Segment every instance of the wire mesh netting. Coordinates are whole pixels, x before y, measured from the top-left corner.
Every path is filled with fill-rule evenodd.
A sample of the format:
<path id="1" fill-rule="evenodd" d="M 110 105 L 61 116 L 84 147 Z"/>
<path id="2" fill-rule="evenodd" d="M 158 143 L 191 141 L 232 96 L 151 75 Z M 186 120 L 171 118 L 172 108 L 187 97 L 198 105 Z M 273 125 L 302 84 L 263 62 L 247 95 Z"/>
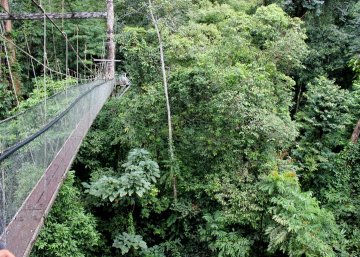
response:
<path id="1" fill-rule="evenodd" d="M 2 240 L 7 239 L 4 233 L 9 223 L 13 222 L 20 209 L 45 212 L 48 206 L 44 206 L 44 201 L 37 200 L 43 197 L 54 197 L 47 194 L 48 187 L 56 187 L 51 182 L 55 173 L 51 176 L 47 174 L 47 170 L 60 152 L 66 153 L 65 145 L 72 146 L 65 143 L 75 135 L 81 138 L 79 143 L 113 89 L 113 81 L 97 81 L 73 87 L 55 95 L 21 114 L 0 123 L 0 207 L 1 211 L 0 224 L 0 235 Z M 69 163 L 63 164 L 68 168 L 74 156 L 69 156 Z M 38 193 L 29 201 L 29 194 L 34 195 L 34 187 Z M 83 130 L 83 133 L 75 134 L 76 130 Z"/>
<path id="2" fill-rule="evenodd" d="M 48 98 L 44 101 L 20 114 L 0 122 L 0 152 L 2 153 L 6 149 L 23 140 L 36 132 L 60 113 L 66 109 L 68 105 L 76 99 L 83 92 L 95 85 L 95 82 L 91 82 L 83 85 L 70 87 L 66 90 L 58 93 Z"/>

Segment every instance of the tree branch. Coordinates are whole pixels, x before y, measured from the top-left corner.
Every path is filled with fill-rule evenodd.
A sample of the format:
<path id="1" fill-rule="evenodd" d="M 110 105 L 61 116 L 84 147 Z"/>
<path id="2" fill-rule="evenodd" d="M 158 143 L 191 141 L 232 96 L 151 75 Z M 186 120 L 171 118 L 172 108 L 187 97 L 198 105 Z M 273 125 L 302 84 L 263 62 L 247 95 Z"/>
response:
<path id="1" fill-rule="evenodd" d="M 360 119 L 357 123 L 357 125 L 355 127 L 351 137 L 351 142 L 355 144 L 359 142 L 358 141 L 360 133 Z"/>

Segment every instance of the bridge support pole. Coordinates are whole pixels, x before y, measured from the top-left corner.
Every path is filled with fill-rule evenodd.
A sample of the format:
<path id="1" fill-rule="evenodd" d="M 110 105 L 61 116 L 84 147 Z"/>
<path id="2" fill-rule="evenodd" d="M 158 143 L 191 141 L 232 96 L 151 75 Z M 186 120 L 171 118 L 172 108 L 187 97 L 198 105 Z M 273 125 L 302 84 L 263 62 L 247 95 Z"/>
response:
<path id="1" fill-rule="evenodd" d="M 110 62 L 106 62 L 106 75 L 107 79 L 114 79 L 115 75 L 115 52 L 114 31 L 114 7 L 113 0 L 107 0 L 107 58 Z"/>

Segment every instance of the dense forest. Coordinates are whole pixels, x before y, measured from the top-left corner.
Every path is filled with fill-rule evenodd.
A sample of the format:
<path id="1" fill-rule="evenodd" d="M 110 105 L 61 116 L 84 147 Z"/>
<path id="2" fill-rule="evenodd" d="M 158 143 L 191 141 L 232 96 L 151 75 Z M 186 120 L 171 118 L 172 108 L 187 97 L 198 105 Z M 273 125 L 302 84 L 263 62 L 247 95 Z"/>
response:
<path id="1" fill-rule="evenodd" d="M 360 0 L 151 0 L 147 1 L 115 0 L 116 29 L 115 27 L 117 74 L 128 73 L 132 86 L 123 97 L 112 97 L 99 114 L 84 142 L 31 253 L 31 257 L 68 256 L 141 256 L 148 257 L 177 256 L 218 256 L 222 257 L 269 256 L 360 256 L 360 146 L 358 141 L 360 127 Z M 7 50 L 17 52 L 9 63 L 4 62 L 6 41 L 1 37 L 0 119 L 6 118 L 42 100 L 44 96 L 58 92 L 70 79 L 46 71 L 47 93 L 41 86 L 42 67 L 11 47 Z M 104 57 L 106 34 L 105 20 L 71 20 L 58 23 L 69 36 L 69 41 L 80 48 L 79 55 L 87 65 L 92 66 L 92 58 Z M 12 30 L 5 35 L 41 60 L 44 30 L 42 21 L 14 21 Z M 43 6 L 50 11 L 104 11 L 107 1 L 86 0 L 82 1 L 43 0 Z M 65 66 L 64 42 L 52 24 L 48 23 L 47 61 L 50 68 L 62 70 Z M 37 12 L 31 1 L 12 1 L 13 12 Z M 70 70 L 92 75 L 83 66 L 76 64 L 77 55 L 69 51 Z M 164 73 L 166 78 L 169 100 L 167 107 Z M 16 86 L 9 80 L 11 70 Z M 166 66 L 162 71 L 161 52 Z"/>

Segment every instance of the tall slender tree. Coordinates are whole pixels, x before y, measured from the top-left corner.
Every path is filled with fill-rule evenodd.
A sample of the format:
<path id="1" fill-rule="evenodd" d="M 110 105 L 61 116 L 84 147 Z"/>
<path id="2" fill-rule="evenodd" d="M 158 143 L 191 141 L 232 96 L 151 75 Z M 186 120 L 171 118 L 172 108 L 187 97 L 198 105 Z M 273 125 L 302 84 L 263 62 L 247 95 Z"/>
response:
<path id="1" fill-rule="evenodd" d="M 17 61 L 16 60 L 16 51 L 11 34 L 12 30 L 12 23 L 10 20 L 6 20 L 3 24 L 4 28 L 4 32 L 7 43 L 5 43 L 6 45 L 4 48 L 5 51 L 7 51 L 8 57 L 8 61 L 9 69 L 14 66 Z M 11 75 L 9 75 L 8 79 L 10 86 L 11 84 L 14 88 L 14 92 L 17 103 L 18 105 L 18 96 L 20 95 L 21 91 L 21 82 L 18 75 L 17 75 L 16 71 L 13 71 Z M 1 6 L 6 12 L 10 13 L 10 11 L 9 0 L 1 0 Z M 10 70 L 9 73 L 11 72 Z"/>
<path id="2" fill-rule="evenodd" d="M 159 28 L 157 19 L 154 14 L 151 0 L 148 1 L 150 14 L 157 36 L 159 45 L 160 57 L 161 66 L 163 81 L 164 90 L 166 101 L 167 116 L 168 126 L 168 144 L 170 159 L 170 169 L 172 178 L 173 188 L 173 194 L 175 202 L 177 201 L 177 186 L 175 170 L 175 159 L 173 139 L 173 131 L 171 113 L 170 101 L 169 100 L 168 85 L 166 73 L 164 53 L 162 37 Z"/>

